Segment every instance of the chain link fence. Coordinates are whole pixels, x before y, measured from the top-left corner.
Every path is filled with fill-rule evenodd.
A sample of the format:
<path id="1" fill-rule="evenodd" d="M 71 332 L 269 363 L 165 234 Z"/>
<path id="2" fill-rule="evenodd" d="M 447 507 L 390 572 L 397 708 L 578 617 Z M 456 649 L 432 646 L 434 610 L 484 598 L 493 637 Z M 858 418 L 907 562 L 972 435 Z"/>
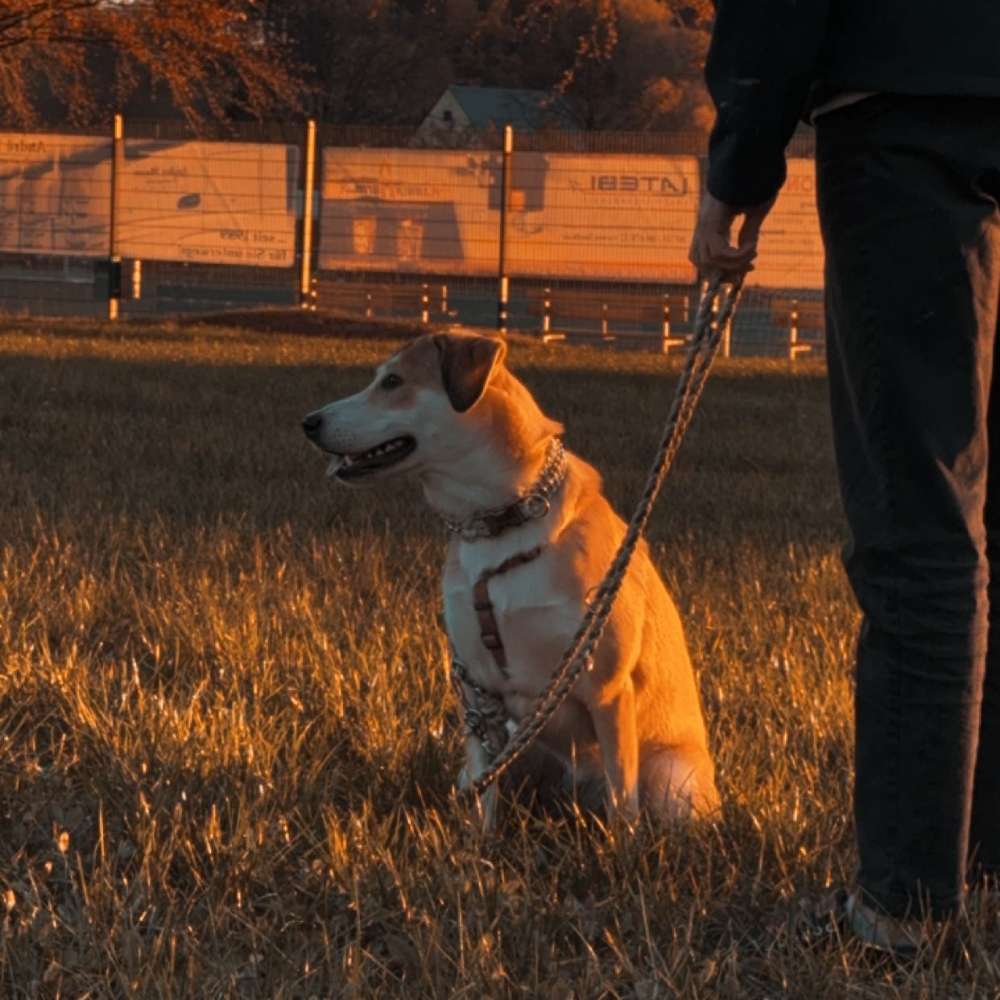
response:
<path id="1" fill-rule="evenodd" d="M 687 254 L 705 172 L 703 134 L 442 129 L 245 123 L 194 136 L 181 122 L 121 122 L 105 135 L 0 133 L 0 305 L 7 312 L 126 316 L 297 306 L 372 320 L 397 319 L 524 331 L 552 341 L 622 344 L 667 352 L 682 345 L 690 330 L 698 289 Z M 789 149 L 789 179 L 762 233 L 761 252 L 727 348 L 733 354 L 800 355 L 823 352 L 822 250 L 814 207 L 811 135 L 805 131 Z"/>

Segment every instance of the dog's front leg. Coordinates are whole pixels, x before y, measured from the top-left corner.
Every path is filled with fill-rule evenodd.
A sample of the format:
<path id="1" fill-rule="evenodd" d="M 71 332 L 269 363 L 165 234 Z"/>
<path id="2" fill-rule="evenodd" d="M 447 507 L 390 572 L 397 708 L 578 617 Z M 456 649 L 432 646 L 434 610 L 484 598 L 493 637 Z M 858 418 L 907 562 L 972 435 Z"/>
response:
<path id="1" fill-rule="evenodd" d="M 597 701 L 591 708 L 590 712 L 603 757 L 611 809 L 630 819 L 637 818 L 639 807 L 639 753 L 634 689 L 630 678 L 608 696 Z"/>
<path id="2" fill-rule="evenodd" d="M 489 769 L 490 759 L 481 741 L 475 734 L 469 733 L 466 737 L 465 745 L 466 751 L 466 762 L 458 777 L 458 789 L 464 791 L 471 788 L 477 778 Z M 484 832 L 492 833 L 496 825 L 498 789 L 496 781 L 476 800 L 481 813 Z"/>

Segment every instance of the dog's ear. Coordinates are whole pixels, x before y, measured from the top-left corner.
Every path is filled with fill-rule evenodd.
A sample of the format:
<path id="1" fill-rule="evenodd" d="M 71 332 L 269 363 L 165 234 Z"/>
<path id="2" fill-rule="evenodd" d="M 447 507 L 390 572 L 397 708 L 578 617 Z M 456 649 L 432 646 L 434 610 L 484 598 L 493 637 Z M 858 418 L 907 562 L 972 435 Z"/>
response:
<path id="1" fill-rule="evenodd" d="M 493 373 L 502 362 L 506 352 L 506 344 L 498 339 L 480 336 L 437 334 L 432 337 L 440 356 L 442 382 L 453 408 L 458 412 L 466 412 L 481 398 Z"/>

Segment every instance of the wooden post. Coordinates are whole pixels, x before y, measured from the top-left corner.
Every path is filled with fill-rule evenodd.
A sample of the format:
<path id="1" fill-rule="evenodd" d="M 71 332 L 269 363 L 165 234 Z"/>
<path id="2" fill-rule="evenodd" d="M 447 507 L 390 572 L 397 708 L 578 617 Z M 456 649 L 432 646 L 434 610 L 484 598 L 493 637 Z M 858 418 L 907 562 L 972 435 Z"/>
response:
<path id="1" fill-rule="evenodd" d="M 113 123 L 113 142 L 111 166 L 111 188 L 109 230 L 109 277 L 108 318 L 114 322 L 119 316 L 121 292 L 121 257 L 118 250 L 119 189 L 124 158 L 124 127 L 122 114 L 115 113 Z"/>
<path id="2" fill-rule="evenodd" d="M 313 244 L 313 224 L 315 179 L 316 123 L 314 119 L 308 119 L 306 129 L 306 133 L 301 238 L 300 281 L 299 292 L 300 307 L 306 309 L 316 309 L 315 290 L 311 275 Z"/>
<path id="3" fill-rule="evenodd" d="M 498 277 L 499 281 L 497 330 L 504 336 L 507 332 L 509 295 L 509 282 L 506 270 L 506 226 L 508 206 L 510 196 L 513 143 L 513 127 L 509 123 L 504 126 L 499 233 Z"/>

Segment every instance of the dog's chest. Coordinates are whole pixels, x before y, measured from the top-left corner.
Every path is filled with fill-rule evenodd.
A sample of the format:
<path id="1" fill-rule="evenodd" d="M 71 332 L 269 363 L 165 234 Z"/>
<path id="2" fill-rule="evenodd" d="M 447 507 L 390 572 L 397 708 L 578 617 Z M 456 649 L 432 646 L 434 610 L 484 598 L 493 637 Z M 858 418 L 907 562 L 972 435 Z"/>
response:
<path id="1" fill-rule="evenodd" d="M 544 546 L 532 546 L 530 538 L 527 545 L 478 547 L 470 546 L 449 561 L 443 583 L 446 626 L 454 651 L 475 682 L 491 690 L 506 694 L 538 689 L 546 678 L 538 676 L 537 666 L 526 653 L 526 646 L 530 645 L 533 620 L 548 609 L 563 603 L 554 589 L 552 565 Z M 497 650 L 490 633 L 497 633 L 502 650 Z"/>

